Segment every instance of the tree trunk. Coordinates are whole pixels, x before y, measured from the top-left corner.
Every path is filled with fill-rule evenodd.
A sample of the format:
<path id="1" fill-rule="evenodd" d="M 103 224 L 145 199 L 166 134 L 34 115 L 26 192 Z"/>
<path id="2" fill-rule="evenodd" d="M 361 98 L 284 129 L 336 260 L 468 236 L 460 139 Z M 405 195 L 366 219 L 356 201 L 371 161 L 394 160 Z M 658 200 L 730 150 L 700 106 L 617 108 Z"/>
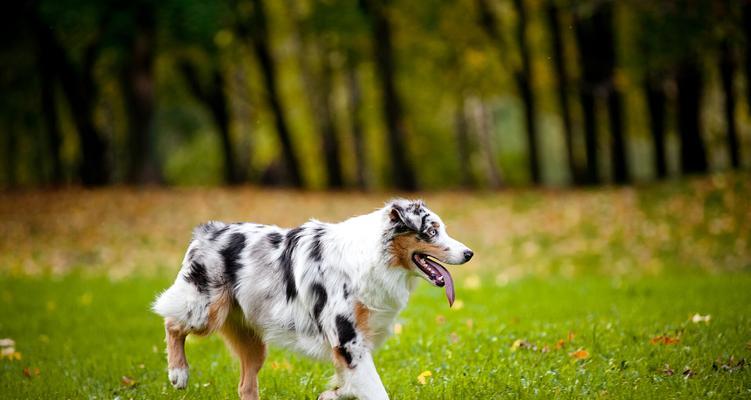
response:
<path id="1" fill-rule="evenodd" d="M 230 135 L 230 121 L 224 87 L 225 83 L 223 76 L 217 66 L 213 66 L 211 72 L 211 80 L 210 89 L 206 90 L 200 81 L 198 74 L 193 65 L 186 61 L 181 63 L 180 67 L 191 91 L 195 98 L 204 104 L 209 110 L 216 125 L 220 140 L 224 162 L 224 179 L 227 184 L 235 184 L 240 183 L 241 179 L 238 172 L 234 154 L 234 150 Z"/>
<path id="2" fill-rule="evenodd" d="M 736 99 L 734 90 L 734 78 L 736 66 L 735 60 L 729 43 L 726 38 L 721 44 L 719 66 L 721 77 L 722 87 L 724 98 L 724 111 L 726 123 L 726 134 L 727 144 L 731 165 L 734 170 L 740 168 L 740 148 L 735 117 Z"/>
<path id="3" fill-rule="evenodd" d="M 595 99 L 592 90 L 586 87 L 580 88 L 580 99 L 583 116 L 584 125 L 585 141 L 586 172 L 585 177 L 586 183 L 592 185 L 600 183 L 599 173 L 598 140 L 598 129 L 596 119 Z"/>
<path id="4" fill-rule="evenodd" d="M 129 160 L 126 179 L 129 184 L 154 184 L 162 182 L 161 175 L 155 155 L 154 143 L 155 139 L 154 125 L 155 81 L 153 69 L 155 46 L 155 19 L 154 10 L 147 3 L 136 3 L 135 8 L 136 30 L 130 46 L 130 54 L 125 66 L 123 84 L 125 102 L 129 120 L 128 155 Z"/>
<path id="5" fill-rule="evenodd" d="M 692 59 L 682 61 L 678 67 L 676 77 L 678 92 L 677 107 L 678 125 L 681 141 L 681 148 L 680 152 L 681 168 L 684 174 L 703 173 L 707 171 L 707 161 L 705 147 L 701 132 L 701 117 L 702 77 L 696 61 Z"/>
<path id="6" fill-rule="evenodd" d="M 47 156 L 50 161 L 51 170 L 48 178 L 50 183 L 54 185 L 59 185 L 63 183 L 62 163 L 60 153 L 62 142 L 62 135 L 60 131 L 59 118 L 55 100 L 55 75 L 54 64 L 50 57 L 50 51 L 46 46 L 46 42 L 42 37 L 38 37 L 37 59 L 38 63 L 40 82 L 40 94 L 42 117 L 44 121 L 45 127 L 47 150 Z"/>
<path id="7" fill-rule="evenodd" d="M 667 177 L 666 144 L 666 128 L 665 124 L 666 112 L 666 95 L 663 86 L 662 77 L 651 74 L 646 77 L 643 85 L 646 96 L 649 118 L 649 124 L 654 146 L 654 168 L 657 179 L 663 179 Z"/>
<path id="8" fill-rule="evenodd" d="M 353 140 L 354 152 L 356 167 L 356 183 L 358 188 L 366 190 L 369 186 L 364 138 L 364 132 L 361 113 L 362 103 L 360 84 L 356 64 L 349 55 L 346 67 L 346 74 L 348 97 L 348 107 L 350 119 L 350 124 Z"/>
<path id="9" fill-rule="evenodd" d="M 581 172 L 577 165 L 574 148 L 572 118 L 571 117 L 571 109 L 568 94 L 568 90 L 569 86 L 565 55 L 563 47 L 563 41 L 560 23 L 560 12 L 555 0 L 548 0 L 547 5 L 547 16 L 551 34 L 553 52 L 554 70 L 557 80 L 558 97 L 563 127 L 569 173 L 574 184 L 579 184 L 583 183 L 583 177 Z"/>
<path id="10" fill-rule="evenodd" d="M 595 113 L 595 104 L 596 94 L 600 93 L 606 95 L 611 137 L 611 158 L 613 170 L 613 178 L 616 183 L 627 183 L 630 179 L 627 162 L 626 141 L 623 127 L 622 106 L 622 97 L 615 83 L 614 72 L 616 63 L 612 3 L 604 1 L 586 18 L 577 18 L 575 26 L 576 38 L 582 70 L 580 81 L 580 93 L 585 120 L 585 141 L 587 145 L 587 180 L 591 183 L 599 182 L 597 175 L 596 137 L 597 131 Z"/>
<path id="11" fill-rule="evenodd" d="M 517 13 L 518 21 L 516 28 L 516 37 L 522 64 L 520 69 L 515 74 L 515 79 L 524 107 L 525 124 L 528 154 L 528 161 L 531 181 L 535 184 L 540 184 L 542 180 L 541 175 L 538 154 L 538 146 L 536 112 L 535 98 L 532 86 L 533 79 L 533 72 L 531 64 L 531 58 L 526 41 L 527 17 L 526 11 L 523 0 L 514 0 L 513 4 Z"/>
<path id="12" fill-rule="evenodd" d="M 370 18 L 371 30 L 371 39 L 377 72 L 381 85 L 382 104 L 387 132 L 388 142 L 392 165 L 391 168 L 394 185 L 401 190 L 413 190 L 417 189 L 416 175 L 409 161 L 405 145 L 406 139 L 402 108 L 396 88 L 394 66 L 391 29 L 391 24 L 388 18 L 386 10 L 387 5 L 385 0 L 363 0 L 362 4 Z"/>
<path id="13" fill-rule="evenodd" d="M 474 180 L 472 176 L 470 154 L 471 156 L 471 146 L 469 136 L 469 130 L 467 118 L 465 111 L 465 104 L 463 96 L 459 95 L 458 103 L 455 112 L 455 129 L 457 148 L 457 155 L 458 159 L 461 185 L 465 188 L 470 188 L 474 186 Z"/>
<path id="14" fill-rule="evenodd" d="M 63 48 L 50 29 L 46 26 L 35 16 L 34 22 L 38 36 L 47 52 L 58 74 L 64 94 L 68 101 L 72 115 L 72 119 L 78 134 L 82 160 L 78 170 L 82 183 L 87 186 L 99 186 L 108 183 L 110 178 L 110 166 L 107 160 L 108 145 L 94 124 L 94 113 L 96 92 L 93 71 L 99 48 L 98 39 L 85 48 L 80 71 L 75 68 L 67 57 Z"/>
<path id="15" fill-rule="evenodd" d="M 751 113 L 751 1 L 746 0 L 743 2 L 742 23 L 745 40 L 745 61 L 746 91 L 746 96 L 747 110 Z"/>
<path id="16" fill-rule="evenodd" d="M 333 188 L 340 188 L 344 186 L 339 148 L 338 134 L 332 113 L 331 97 L 332 93 L 332 69 L 327 48 L 312 34 L 304 32 L 295 0 L 286 0 L 285 3 L 294 25 L 293 30 L 293 42 L 297 56 L 301 79 L 312 114 L 312 118 L 321 141 L 321 151 L 323 155 L 328 187 Z M 318 69 L 312 62 L 312 54 L 318 54 L 319 62 Z"/>
<path id="17" fill-rule="evenodd" d="M 625 184 L 629 182 L 629 176 L 627 167 L 626 150 L 626 146 L 622 116 L 622 97 L 620 91 L 614 88 L 608 93 L 608 111 L 611 135 L 611 158 L 613 166 L 613 179 L 616 184 Z"/>
<path id="18" fill-rule="evenodd" d="M 276 69 L 269 46 L 269 39 L 267 18 L 264 6 L 263 0 L 252 0 L 252 21 L 243 21 L 238 28 L 245 37 L 250 36 L 252 47 L 260 67 L 265 88 L 268 102 L 274 118 L 276 129 L 282 149 L 285 165 L 286 173 L 291 184 L 296 187 L 303 187 L 304 185 L 299 164 L 292 140 L 278 88 Z"/>
<path id="19" fill-rule="evenodd" d="M 328 182 L 329 188 L 342 188 L 344 184 L 342 173 L 342 164 L 340 156 L 340 152 L 339 137 L 333 115 L 331 100 L 332 95 L 333 73 L 331 63 L 328 54 L 322 54 L 321 82 L 321 92 L 322 120 L 323 124 L 322 129 L 323 138 L 322 143 L 323 149 L 323 153 L 325 157 Z"/>
<path id="20" fill-rule="evenodd" d="M 486 173 L 489 186 L 493 189 L 499 189 L 502 185 L 502 175 L 497 162 L 495 154 L 495 147 L 492 139 L 488 122 L 488 118 L 485 106 L 481 99 L 473 98 L 467 103 L 473 120 L 480 147 L 486 163 Z"/>

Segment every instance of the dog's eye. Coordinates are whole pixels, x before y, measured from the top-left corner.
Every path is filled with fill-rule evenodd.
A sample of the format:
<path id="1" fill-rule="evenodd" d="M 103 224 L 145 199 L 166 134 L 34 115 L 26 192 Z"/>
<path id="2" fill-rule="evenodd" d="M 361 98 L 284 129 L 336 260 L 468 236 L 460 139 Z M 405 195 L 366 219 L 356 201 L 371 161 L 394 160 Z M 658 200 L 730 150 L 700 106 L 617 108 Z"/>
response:
<path id="1" fill-rule="evenodd" d="M 437 235 L 437 230 L 435 228 L 431 228 L 427 231 L 427 235 L 430 237 L 435 237 L 433 236 Z"/>

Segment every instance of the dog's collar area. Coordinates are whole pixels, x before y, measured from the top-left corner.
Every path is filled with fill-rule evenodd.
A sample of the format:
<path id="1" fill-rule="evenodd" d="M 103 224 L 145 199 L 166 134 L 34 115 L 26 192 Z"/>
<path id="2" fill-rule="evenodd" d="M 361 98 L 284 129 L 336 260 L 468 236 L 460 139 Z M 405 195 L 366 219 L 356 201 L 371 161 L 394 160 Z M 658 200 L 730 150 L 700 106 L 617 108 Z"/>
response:
<path id="1" fill-rule="evenodd" d="M 455 296 L 453 280 L 447 269 L 429 256 L 421 253 L 415 253 L 411 256 L 413 261 L 420 271 L 424 273 L 424 274 L 432 284 L 438 287 L 445 287 L 446 295 L 450 306 L 452 306 Z"/>

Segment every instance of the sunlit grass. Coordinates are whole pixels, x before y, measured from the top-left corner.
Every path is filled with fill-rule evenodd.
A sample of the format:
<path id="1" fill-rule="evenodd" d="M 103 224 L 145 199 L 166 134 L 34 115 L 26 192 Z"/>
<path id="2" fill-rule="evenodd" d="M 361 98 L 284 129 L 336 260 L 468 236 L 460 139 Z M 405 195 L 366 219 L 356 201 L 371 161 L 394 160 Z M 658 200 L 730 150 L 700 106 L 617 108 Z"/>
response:
<path id="1" fill-rule="evenodd" d="M 708 398 L 751 397 L 751 373 L 741 360 L 751 360 L 751 177 L 738 173 L 642 187 L 568 191 L 546 190 L 511 190 L 498 193 L 438 193 L 419 195 L 446 220 L 450 233 L 474 249 L 477 257 L 465 266 L 453 268 L 457 282 L 457 304 L 449 310 L 443 292 L 421 284 L 398 322 L 400 329 L 374 357 L 391 398 Z M 0 359 L 0 398 L 234 398 L 239 368 L 217 337 L 190 339 L 187 346 L 192 375 L 188 391 L 174 392 L 166 380 L 162 323 L 149 309 L 150 301 L 173 280 L 193 226 L 207 220 L 247 220 L 293 227 L 311 217 L 334 221 L 379 207 L 391 194 L 311 193 L 251 189 L 133 189 L 118 188 L 99 191 L 0 193 L 0 338 L 14 339 L 14 349 Z M 314 398 L 325 388 L 332 368 L 278 349 L 272 350 L 260 377 L 262 397 L 269 399 Z M 696 313 L 710 321 L 694 323 L 689 319 Z M 658 336 L 669 337 L 668 344 L 650 342 Z"/>
<path id="2" fill-rule="evenodd" d="M 483 280 L 478 288 L 459 287 L 459 306 L 449 310 L 441 291 L 422 284 L 399 321 L 400 333 L 393 336 L 375 356 L 384 382 L 393 398 L 516 398 L 537 397 L 668 398 L 745 397 L 751 395 L 751 378 L 748 367 L 727 371 L 721 367 L 731 355 L 737 361 L 751 358 L 750 275 L 743 274 L 710 277 L 696 276 L 626 280 L 601 278 L 536 280 L 528 279 L 502 286 Z M 184 398 L 234 398 L 239 368 L 218 337 L 190 339 L 186 347 L 193 374 L 187 391 L 174 391 L 166 380 L 162 324 L 147 308 L 155 293 L 169 282 L 164 280 L 134 279 L 112 283 L 109 279 L 72 276 L 61 279 L 16 278 L 2 280 L 0 316 L 0 336 L 14 338 L 21 360 L 0 360 L 0 390 L 5 398 Z M 316 398 L 333 371 L 329 363 L 317 363 L 281 350 L 272 350 L 260 377 L 262 397 L 269 399 Z M 652 344 L 651 339 L 664 334 L 680 341 L 674 345 Z M 691 315 L 710 315 L 709 323 L 690 321 Z M 423 386 L 417 379 L 423 371 L 431 371 Z M 583 351 L 584 359 L 575 359 L 577 349 Z"/>

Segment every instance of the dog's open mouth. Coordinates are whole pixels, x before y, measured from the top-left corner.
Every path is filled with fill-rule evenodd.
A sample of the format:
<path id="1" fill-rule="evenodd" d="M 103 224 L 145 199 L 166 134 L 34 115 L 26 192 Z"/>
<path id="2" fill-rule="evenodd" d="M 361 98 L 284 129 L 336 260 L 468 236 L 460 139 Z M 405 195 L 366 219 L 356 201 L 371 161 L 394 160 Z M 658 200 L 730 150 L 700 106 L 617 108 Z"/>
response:
<path id="1" fill-rule="evenodd" d="M 427 255 L 419 253 L 414 253 L 412 257 L 413 261 L 422 272 L 423 272 L 430 282 L 439 287 L 445 287 L 446 295 L 449 302 L 450 306 L 454 303 L 455 295 L 453 280 L 448 270 L 439 263 Z"/>

